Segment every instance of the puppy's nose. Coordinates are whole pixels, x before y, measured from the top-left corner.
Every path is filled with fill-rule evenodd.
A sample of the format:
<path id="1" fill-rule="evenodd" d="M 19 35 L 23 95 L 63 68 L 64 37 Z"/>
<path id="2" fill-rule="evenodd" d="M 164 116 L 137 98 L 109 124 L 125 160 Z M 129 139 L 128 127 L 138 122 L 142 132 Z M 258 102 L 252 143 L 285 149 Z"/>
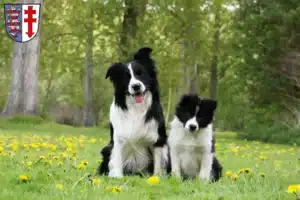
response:
<path id="1" fill-rule="evenodd" d="M 139 91 L 141 87 L 141 84 L 137 83 L 138 84 L 134 84 L 133 83 L 132 88 L 134 91 Z"/>
<path id="2" fill-rule="evenodd" d="M 192 124 L 190 125 L 189 126 L 189 130 L 193 132 L 194 131 L 196 130 L 197 126 Z"/>

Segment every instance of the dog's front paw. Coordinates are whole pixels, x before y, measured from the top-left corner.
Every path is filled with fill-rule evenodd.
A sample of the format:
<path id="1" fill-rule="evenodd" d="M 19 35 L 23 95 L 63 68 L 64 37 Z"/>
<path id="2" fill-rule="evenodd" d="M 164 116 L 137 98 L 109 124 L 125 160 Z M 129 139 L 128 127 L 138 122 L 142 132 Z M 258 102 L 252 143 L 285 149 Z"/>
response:
<path id="1" fill-rule="evenodd" d="M 113 178 L 122 178 L 123 177 L 123 173 L 121 171 L 117 170 L 111 170 L 108 175 L 108 177 Z"/>

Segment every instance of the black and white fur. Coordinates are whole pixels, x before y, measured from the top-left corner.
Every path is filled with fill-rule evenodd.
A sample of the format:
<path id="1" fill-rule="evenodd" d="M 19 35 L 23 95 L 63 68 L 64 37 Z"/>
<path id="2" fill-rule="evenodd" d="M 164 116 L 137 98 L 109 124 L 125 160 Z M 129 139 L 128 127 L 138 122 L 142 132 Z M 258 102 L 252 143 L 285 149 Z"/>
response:
<path id="1" fill-rule="evenodd" d="M 221 177 L 222 171 L 222 167 L 216 158 L 215 153 L 215 142 L 212 123 L 214 116 L 214 112 L 217 106 L 217 102 L 210 99 L 203 99 L 201 100 L 199 96 L 195 94 L 186 94 L 181 97 L 181 99 L 176 108 L 176 114 L 171 124 L 171 129 L 168 141 L 170 149 L 172 172 L 175 176 L 186 179 L 198 177 L 205 182 L 216 181 Z"/>
<path id="2" fill-rule="evenodd" d="M 153 49 L 145 47 L 140 49 L 136 52 L 132 61 L 126 64 L 122 63 L 115 63 L 107 70 L 106 78 L 110 78 L 114 86 L 114 99 L 110 108 L 110 143 L 101 150 L 103 160 L 98 169 L 100 174 L 108 174 L 109 177 L 115 177 L 119 178 L 125 175 L 138 174 L 161 174 L 168 166 L 170 172 L 170 167 L 168 161 L 167 137 L 165 123 L 160 98 L 159 86 L 157 76 L 154 60 L 153 61 L 150 55 Z"/>

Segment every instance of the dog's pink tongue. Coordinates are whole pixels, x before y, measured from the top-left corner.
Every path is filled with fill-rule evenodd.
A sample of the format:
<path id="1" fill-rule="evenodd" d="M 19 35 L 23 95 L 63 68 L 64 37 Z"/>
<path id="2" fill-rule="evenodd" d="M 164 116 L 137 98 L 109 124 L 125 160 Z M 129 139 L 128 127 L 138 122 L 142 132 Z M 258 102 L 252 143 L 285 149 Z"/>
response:
<path id="1" fill-rule="evenodd" d="M 138 103 L 143 103 L 144 101 L 144 96 L 142 95 L 136 95 L 135 97 L 134 95 L 135 102 Z"/>

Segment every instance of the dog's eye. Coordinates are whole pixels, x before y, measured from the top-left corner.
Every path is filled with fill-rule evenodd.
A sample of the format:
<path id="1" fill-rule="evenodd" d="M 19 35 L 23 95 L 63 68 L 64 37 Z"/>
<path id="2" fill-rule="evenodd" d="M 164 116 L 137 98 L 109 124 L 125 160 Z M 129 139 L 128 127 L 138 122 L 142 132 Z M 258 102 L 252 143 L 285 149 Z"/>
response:
<path id="1" fill-rule="evenodd" d="M 142 76 L 142 71 L 141 70 L 137 70 L 136 73 L 136 75 L 140 76 L 141 74 Z"/>
<path id="2" fill-rule="evenodd" d="M 130 78 L 131 76 L 130 72 L 127 71 L 126 74 L 126 76 Z"/>

